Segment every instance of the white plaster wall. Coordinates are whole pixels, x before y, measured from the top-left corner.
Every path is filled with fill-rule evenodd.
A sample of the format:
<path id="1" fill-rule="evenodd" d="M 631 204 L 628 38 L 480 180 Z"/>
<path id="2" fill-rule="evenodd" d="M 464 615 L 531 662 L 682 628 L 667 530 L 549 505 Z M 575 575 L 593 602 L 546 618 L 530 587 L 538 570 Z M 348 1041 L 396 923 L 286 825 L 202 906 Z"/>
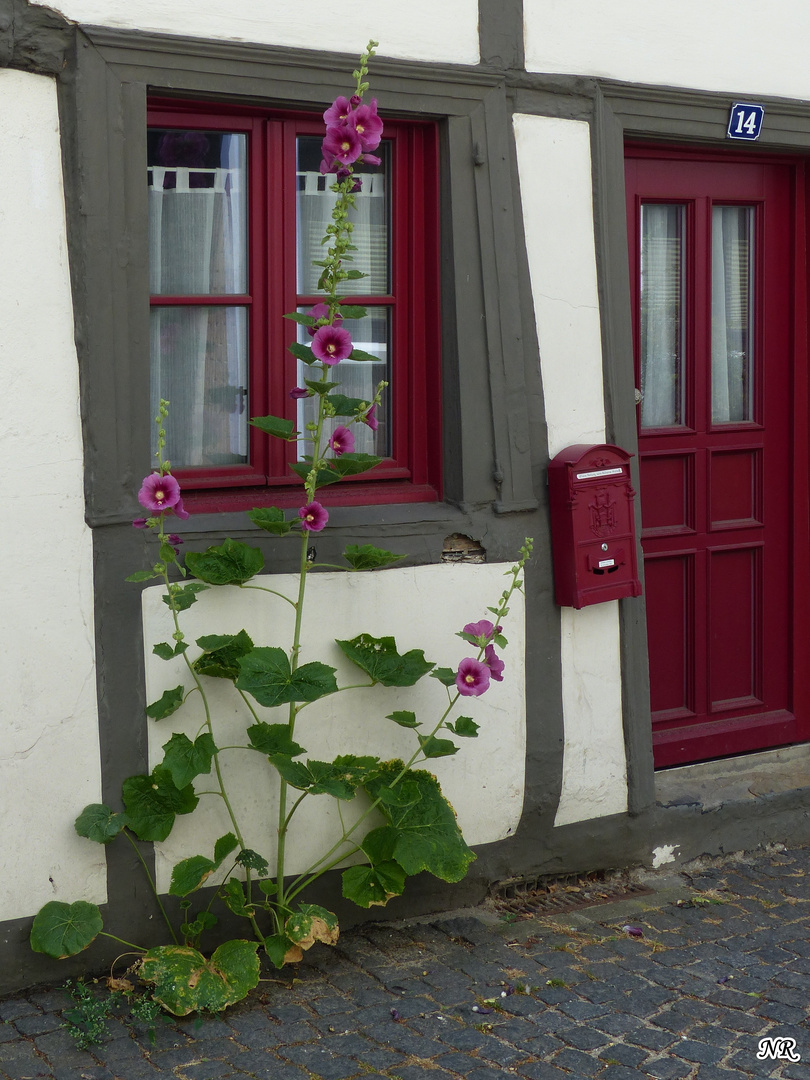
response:
<path id="1" fill-rule="evenodd" d="M 765 8 L 759 0 L 737 0 L 733 3 L 699 0 L 679 0 L 678 5 L 652 0 L 524 0 L 526 68 L 531 71 L 599 76 L 624 81 L 721 91 L 748 96 L 755 94 L 810 98 L 810 69 L 807 62 L 807 43 L 810 38 L 810 6 L 802 0 L 775 0 Z"/>
<path id="2" fill-rule="evenodd" d="M 589 130 L 587 123 L 516 114 L 514 122 L 524 222 L 540 354 L 551 457 L 570 444 L 605 441 L 605 423 L 600 326 L 594 241 Z M 618 603 L 612 602 L 578 610 L 562 608 L 562 679 L 565 740 L 562 793 L 555 824 L 560 825 L 624 811 L 627 805 L 626 765 L 622 727 Z"/>
<path id="3" fill-rule="evenodd" d="M 380 41 L 379 54 L 403 59 L 458 64 L 477 64 L 479 60 L 477 0 L 444 0 L 420 11 L 400 0 L 377 0 L 371 5 L 341 4 L 328 0 L 231 0 L 226 5 L 217 0 L 106 0 L 32 0 L 59 12 L 68 19 L 84 24 L 329 51 L 360 55 L 370 38 Z"/>
<path id="4" fill-rule="evenodd" d="M 5 563 L 0 588 L 0 815 L 2 830 L 0 873 L 0 921 L 30 915 L 51 898 L 106 900 L 104 850 L 76 836 L 72 822 L 86 803 L 100 800 L 100 770 L 94 660 L 91 536 L 85 525 L 77 359 L 74 346 L 55 84 L 51 78 L 0 68 L 0 235 L 3 254 L 0 264 L 0 545 Z"/>
<path id="5" fill-rule="evenodd" d="M 333 641 L 366 632 L 376 636 L 394 636 L 400 653 L 419 647 L 429 661 L 454 668 L 464 656 L 475 655 L 475 648 L 454 635 L 467 623 L 488 617 L 486 606 L 496 605 L 506 583 L 504 565 L 445 565 L 392 569 L 366 574 L 313 573 L 308 579 L 301 662 L 319 660 L 337 668 L 338 686 L 367 682 L 367 676 L 346 659 Z M 506 665 L 503 683 L 493 682 L 484 696 L 461 699 L 453 714 L 470 716 L 481 726 L 477 739 L 457 738 L 459 753 L 420 765 L 437 775 L 469 844 L 489 843 L 511 835 L 520 820 L 524 791 L 525 732 L 523 595 L 515 592 L 503 631 L 510 644 L 502 654 Z M 346 753 L 408 759 L 416 746 L 414 734 L 384 718 L 398 708 L 415 711 L 427 734 L 448 704 L 446 690 L 437 680 L 425 677 L 413 688 L 354 689 L 309 705 L 299 714 L 295 736 L 310 758 L 327 761 Z M 209 633 L 235 633 L 245 628 L 255 644 L 290 648 L 293 609 L 281 599 L 256 591 L 228 587 L 201 593 L 197 603 L 180 617 L 189 640 Z M 273 862 L 277 821 L 276 774 L 261 754 L 238 750 L 222 755 L 228 796 L 234 799 L 247 844 Z M 232 828 L 219 798 L 208 797 L 208 805 L 178 819 L 168 840 L 155 846 L 158 889 L 168 890 L 172 866 L 181 858 L 212 852 L 215 839 Z M 287 848 L 289 873 L 301 872 L 341 836 L 336 802 L 326 796 L 307 798 L 295 818 Z M 161 586 L 144 590 L 143 605 L 148 700 L 157 700 L 165 689 L 191 682 L 182 662 L 162 661 L 150 652 L 154 642 L 169 640 L 173 629 Z M 215 714 L 215 741 L 221 746 L 246 743 L 245 730 L 253 721 L 229 681 L 206 678 Z M 176 730 L 195 738 L 204 717 L 198 693 L 193 695 L 180 711 L 163 721 L 149 723 L 150 765 L 163 759 L 162 747 Z M 297 575 L 267 575 L 260 582 L 291 597 L 296 596 Z M 350 823 L 368 803 L 362 795 L 341 804 L 345 820 Z M 264 721 L 285 724 L 288 707 L 264 710 L 252 701 Z M 194 782 L 197 792 L 214 786 L 203 775 Z"/>

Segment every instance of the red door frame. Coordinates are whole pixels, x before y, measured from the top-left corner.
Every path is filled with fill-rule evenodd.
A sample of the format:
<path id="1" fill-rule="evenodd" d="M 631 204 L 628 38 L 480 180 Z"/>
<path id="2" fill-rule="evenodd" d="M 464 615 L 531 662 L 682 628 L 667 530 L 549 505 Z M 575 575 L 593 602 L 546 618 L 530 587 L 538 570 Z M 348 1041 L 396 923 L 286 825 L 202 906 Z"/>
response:
<path id="1" fill-rule="evenodd" d="M 792 476 L 789 481 L 791 533 L 788 537 L 792 592 L 787 598 L 791 651 L 787 664 L 788 678 L 787 709 L 773 713 L 765 724 L 754 717 L 744 720 L 719 718 L 691 725 L 686 717 L 653 730 L 653 743 L 656 768 L 676 765 L 810 740 L 810 666 L 804 662 L 810 643 L 810 530 L 809 525 L 810 487 L 808 421 L 810 415 L 807 318 L 808 310 L 808 225 L 806 208 L 810 197 L 810 182 L 804 160 L 769 154 L 742 154 L 734 152 L 634 143 L 627 143 L 626 159 L 669 161 L 675 169 L 679 162 L 770 163 L 789 167 L 792 181 L 790 214 L 793 226 L 790 270 L 793 283 L 789 337 L 789 396 L 793 411 L 788 420 L 793 432 Z M 639 296 L 637 263 L 638 205 L 641 200 L 628 182 L 628 219 L 636 372 L 639 364 Z M 642 484 L 641 501 L 643 517 L 644 493 Z"/>

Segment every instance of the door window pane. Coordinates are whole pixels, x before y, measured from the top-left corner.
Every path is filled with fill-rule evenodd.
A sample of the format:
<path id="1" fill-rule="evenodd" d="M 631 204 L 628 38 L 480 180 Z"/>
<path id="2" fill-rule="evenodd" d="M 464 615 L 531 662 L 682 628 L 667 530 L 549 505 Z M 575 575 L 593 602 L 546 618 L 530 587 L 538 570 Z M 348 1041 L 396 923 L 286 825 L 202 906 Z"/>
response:
<path id="1" fill-rule="evenodd" d="M 156 415 L 160 397 L 170 402 L 171 422 L 167 427 L 166 456 L 173 467 L 218 466 L 247 462 L 247 421 L 249 416 L 247 394 L 247 311 L 246 307 L 194 305 L 152 306 L 151 318 L 152 415 Z"/>
<path id="2" fill-rule="evenodd" d="M 349 213 L 353 225 L 352 242 L 358 250 L 349 253 L 351 260 L 346 262 L 346 270 L 357 270 L 365 274 L 364 278 L 344 281 L 340 289 L 344 295 L 388 295 L 390 290 L 389 211 L 390 144 L 384 140 L 375 154 L 383 159 L 380 167 L 354 165 L 354 174 L 362 183 L 361 190 L 355 193 L 355 206 Z M 300 295 L 309 296 L 318 292 L 318 281 L 322 268 L 313 266 L 313 260 L 323 260 L 327 248 L 322 243 L 337 197 L 330 189 L 335 182 L 335 175 L 320 173 L 322 137 L 302 136 L 297 141 L 297 290 Z"/>
<path id="3" fill-rule="evenodd" d="M 375 432 L 365 422 L 351 424 L 350 429 L 355 439 L 355 452 L 387 457 L 391 456 L 391 434 L 390 405 L 394 389 L 391 376 L 390 321 L 390 307 L 375 306 L 367 309 L 367 317 L 344 323 L 344 328 L 350 331 L 354 347 L 380 358 L 380 362 L 343 360 L 328 370 L 329 381 L 339 384 L 336 392 L 352 398 L 370 402 L 380 381 L 385 380 L 389 384 L 382 396 L 382 404 L 376 409 L 374 417 L 379 423 Z M 297 425 L 299 432 L 304 432 L 306 424 L 317 419 L 317 397 L 299 399 Z M 320 366 L 314 367 L 298 361 L 298 386 L 304 386 L 304 379 L 319 378 Z M 324 431 L 327 439 L 336 426 L 349 426 L 350 417 L 337 417 L 326 420 Z M 299 443 L 299 459 L 312 452 L 312 443 Z M 308 344 L 310 340 L 305 327 L 299 327 L 299 341 Z"/>
<path id="4" fill-rule="evenodd" d="M 684 421 L 684 303 L 685 229 L 686 209 L 684 205 L 642 204 L 641 211 L 640 293 L 641 388 L 641 426 L 645 428 L 682 425 Z"/>
<path id="5" fill-rule="evenodd" d="M 150 235 L 150 292 L 154 295 L 171 296 L 241 294 L 247 293 L 247 214 L 246 135 L 194 130 L 152 129 L 148 138 L 149 223 Z"/>
<path id="6" fill-rule="evenodd" d="M 743 206 L 714 206 L 712 210 L 712 422 L 716 424 L 753 420 L 753 324 L 754 208 Z"/>

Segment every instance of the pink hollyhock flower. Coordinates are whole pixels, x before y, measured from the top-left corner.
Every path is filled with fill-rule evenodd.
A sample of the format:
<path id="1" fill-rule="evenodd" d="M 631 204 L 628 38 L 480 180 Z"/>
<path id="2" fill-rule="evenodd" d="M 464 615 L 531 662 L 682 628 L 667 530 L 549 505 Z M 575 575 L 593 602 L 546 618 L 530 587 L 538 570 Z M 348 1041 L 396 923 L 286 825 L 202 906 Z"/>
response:
<path id="1" fill-rule="evenodd" d="M 350 334 L 338 326 L 332 325 L 327 325 L 319 328 L 313 336 L 312 345 L 312 351 L 316 358 L 329 365 L 333 365 L 346 358 L 351 354 L 353 346 Z"/>
<path id="2" fill-rule="evenodd" d="M 502 673 L 505 667 L 504 662 L 498 657 L 492 644 L 488 644 L 485 650 L 484 662 L 489 669 L 491 678 L 497 681 L 503 681 L 503 677 Z"/>
<path id="3" fill-rule="evenodd" d="M 354 129 L 360 138 L 363 154 L 375 150 L 379 146 L 383 130 L 383 124 L 376 111 L 376 99 L 369 105 L 361 105 L 349 115 L 347 122 L 348 126 Z"/>
<path id="4" fill-rule="evenodd" d="M 323 303 L 316 303 L 306 314 L 316 320 L 325 319 L 329 317 L 329 306 Z M 342 325 L 343 319 L 341 315 L 336 314 L 331 325 L 338 326 Z M 310 336 L 314 336 L 318 328 L 310 326 L 307 330 Z"/>
<path id="5" fill-rule="evenodd" d="M 487 620 L 482 620 L 475 623 L 471 623 L 464 626 L 463 632 L 477 638 L 489 640 L 497 630 L 492 622 Z"/>
<path id="6" fill-rule="evenodd" d="M 352 106 L 355 99 L 350 100 L 343 96 L 339 96 L 327 110 L 323 114 L 323 119 L 327 126 L 333 126 L 345 123 L 352 111 Z"/>
<path id="7" fill-rule="evenodd" d="M 487 665 L 473 658 L 466 658 L 460 663 L 456 677 L 456 686 L 460 694 L 464 696 L 480 696 L 489 688 L 491 672 Z"/>
<path id="8" fill-rule="evenodd" d="M 376 409 L 376 403 L 371 405 L 364 416 L 360 418 L 372 431 L 376 431 L 379 427 L 379 423 L 374 414 Z"/>
<path id="9" fill-rule="evenodd" d="M 337 426 L 328 442 L 329 446 L 338 457 L 344 453 L 350 453 L 354 451 L 355 443 L 354 436 L 350 430 L 344 426 Z"/>
<path id="10" fill-rule="evenodd" d="M 326 171 L 331 171 L 337 163 L 349 165 L 355 162 L 362 152 L 362 143 L 360 137 L 356 131 L 347 125 L 339 127 L 328 127 L 326 135 L 322 143 L 322 154 L 324 161 L 330 166 Z"/>
<path id="11" fill-rule="evenodd" d="M 189 518 L 190 514 L 184 508 L 182 498 L 180 498 L 173 508 L 174 513 L 180 518 L 184 520 Z"/>
<path id="12" fill-rule="evenodd" d="M 138 500 L 142 506 L 153 511 L 160 512 L 175 507 L 181 502 L 180 487 L 177 481 L 169 474 L 153 473 L 146 477 L 143 482 L 138 494 Z"/>
<path id="13" fill-rule="evenodd" d="M 316 501 L 314 501 L 299 509 L 299 517 L 302 523 L 302 529 L 305 531 L 318 532 L 324 528 L 328 520 L 328 514 L 324 507 Z"/>

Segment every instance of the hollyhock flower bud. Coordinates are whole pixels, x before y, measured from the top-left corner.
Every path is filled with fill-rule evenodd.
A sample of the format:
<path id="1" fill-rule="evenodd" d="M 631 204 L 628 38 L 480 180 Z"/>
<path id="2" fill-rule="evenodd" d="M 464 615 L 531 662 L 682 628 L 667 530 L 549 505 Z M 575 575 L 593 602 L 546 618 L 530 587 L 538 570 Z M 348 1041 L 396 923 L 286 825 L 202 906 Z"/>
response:
<path id="1" fill-rule="evenodd" d="M 480 696 L 489 688 L 491 672 L 487 665 L 473 658 L 466 658 L 460 663 L 456 677 L 456 686 L 460 694 L 464 696 Z"/>
<path id="2" fill-rule="evenodd" d="M 147 523 L 147 519 L 143 518 L 138 518 L 133 520 L 132 525 L 135 528 L 140 529 L 144 529 Z"/>
<path id="3" fill-rule="evenodd" d="M 502 673 L 505 667 L 504 662 L 498 657 L 492 644 L 485 648 L 484 662 L 489 669 L 491 678 L 497 681 L 503 681 L 503 677 Z"/>
<path id="4" fill-rule="evenodd" d="M 142 506 L 150 510 L 160 512 L 176 506 L 181 500 L 180 487 L 177 481 L 169 474 L 153 473 L 146 477 L 143 482 L 138 494 L 138 500 Z"/>
<path id="5" fill-rule="evenodd" d="M 359 418 L 373 431 L 375 431 L 379 428 L 379 423 L 374 414 L 376 409 L 376 403 L 371 405 L 364 416 Z"/>
<path id="6" fill-rule="evenodd" d="M 327 523 L 328 519 L 328 514 L 324 507 L 316 501 L 314 501 L 299 509 L 299 517 L 302 523 L 302 527 L 303 531 L 317 532 L 321 531 Z"/>
<path id="7" fill-rule="evenodd" d="M 325 319 L 329 317 L 329 306 L 323 303 L 317 303 L 310 308 L 307 314 L 315 320 Z M 332 325 L 337 326 L 342 326 L 343 319 L 340 314 L 335 314 Z M 309 326 L 307 330 L 310 336 L 314 336 L 318 328 Z"/>
<path id="8" fill-rule="evenodd" d="M 354 436 L 350 430 L 344 426 L 337 426 L 328 442 L 329 446 L 337 456 L 347 453 L 353 452 L 355 444 Z"/>
<path id="9" fill-rule="evenodd" d="M 352 108 L 355 108 L 362 104 L 362 97 L 354 93 L 349 100 Z"/>
<path id="10" fill-rule="evenodd" d="M 351 354 L 353 346 L 350 334 L 338 326 L 332 325 L 326 325 L 318 329 L 313 337 L 312 344 L 312 351 L 316 358 L 329 365 L 334 365 L 346 358 Z"/>
<path id="11" fill-rule="evenodd" d="M 170 533 L 167 538 L 168 542 L 173 546 L 182 544 L 184 541 L 178 534 Z"/>
<path id="12" fill-rule="evenodd" d="M 289 397 L 295 400 L 303 399 L 312 396 L 312 392 L 307 388 L 295 387 L 289 391 Z"/>
<path id="13" fill-rule="evenodd" d="M 374 166 L 378 166 L 382 164 L 382 159 L 378 156 L 368 153 L 364 153 L 362 156 L 362 163 Z"/>

